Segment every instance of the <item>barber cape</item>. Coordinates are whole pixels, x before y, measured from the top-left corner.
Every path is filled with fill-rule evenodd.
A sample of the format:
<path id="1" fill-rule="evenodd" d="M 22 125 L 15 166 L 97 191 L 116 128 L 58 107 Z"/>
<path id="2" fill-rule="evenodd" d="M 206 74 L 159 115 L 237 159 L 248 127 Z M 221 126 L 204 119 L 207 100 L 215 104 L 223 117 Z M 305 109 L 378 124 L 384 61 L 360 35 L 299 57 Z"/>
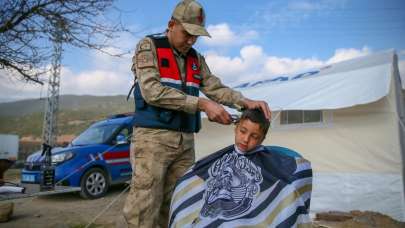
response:
<path id="1" fill-rule="evenodd" d="M 310 200 L 312 187 L 312 171 L 310 163 L 295 152 L 286 148 L 274 146 L 265 147 L 261 146 L 246 154 L 239 152 L 235 146 L 231 145 L 195 163 L 177 183 L 173 195 L 170 210 L 170 227 L 310 227 L 311 223 L 309 215 Z"/>

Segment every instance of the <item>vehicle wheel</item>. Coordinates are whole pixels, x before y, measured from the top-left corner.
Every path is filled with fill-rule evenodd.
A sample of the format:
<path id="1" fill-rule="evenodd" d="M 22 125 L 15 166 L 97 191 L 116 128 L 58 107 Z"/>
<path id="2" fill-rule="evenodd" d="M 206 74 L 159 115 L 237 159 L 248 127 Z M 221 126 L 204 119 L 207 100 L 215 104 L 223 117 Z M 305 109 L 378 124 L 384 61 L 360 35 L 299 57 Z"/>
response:
<path id="1" fill-rule="evenodd" d="M 107 191 L 109 187 L 109 183 L 108 178 L 104 170 L 103 170 L 99 168 L 93 168 L 89 170 L 83 175 L 83 176 L 81 180 L 81 190 L 80 194 L 83 198 L 90 199 L 95 199 L 104 196 Z"/>

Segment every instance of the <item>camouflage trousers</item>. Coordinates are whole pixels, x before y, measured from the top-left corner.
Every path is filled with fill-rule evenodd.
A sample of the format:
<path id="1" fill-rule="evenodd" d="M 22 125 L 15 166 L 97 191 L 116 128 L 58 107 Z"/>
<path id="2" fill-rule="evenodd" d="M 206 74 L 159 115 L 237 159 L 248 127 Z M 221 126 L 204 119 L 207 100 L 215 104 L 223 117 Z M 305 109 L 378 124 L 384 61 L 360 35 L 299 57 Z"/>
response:
<path id="1" fill-rule="evenodd" d="M 131 188 L 126 200 L 123 213 L 129 227 L 167 227 L 168 221 L 171 197 L 177 179 L 181 177 L 194 162 L 195 157 L 194 148 L 194 135 L 171 131 L 158 129 L 134 128 L 133 138 L 132 136 L 130 154 L 133 173 L 131 183 Z"/>

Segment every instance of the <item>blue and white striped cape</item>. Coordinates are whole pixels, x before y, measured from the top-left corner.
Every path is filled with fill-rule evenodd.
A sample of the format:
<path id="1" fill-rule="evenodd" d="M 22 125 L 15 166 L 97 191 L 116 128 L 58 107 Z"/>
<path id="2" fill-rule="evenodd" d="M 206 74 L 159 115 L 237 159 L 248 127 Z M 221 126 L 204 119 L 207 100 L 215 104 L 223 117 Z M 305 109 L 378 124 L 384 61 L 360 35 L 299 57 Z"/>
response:
<path id="1" fill-rule="evenodd" d="M 295 152 L 286 148 L 274 146 L 265 147 L 261 146 L 254 151 L 244 154 L 235 152 L 233 144 L 196 162 L 177 183 L 172 197 L 169 226 L 174 227 L 311 227 L 309 212 L 312 184 L 312 171 L 310 163 Z"/>

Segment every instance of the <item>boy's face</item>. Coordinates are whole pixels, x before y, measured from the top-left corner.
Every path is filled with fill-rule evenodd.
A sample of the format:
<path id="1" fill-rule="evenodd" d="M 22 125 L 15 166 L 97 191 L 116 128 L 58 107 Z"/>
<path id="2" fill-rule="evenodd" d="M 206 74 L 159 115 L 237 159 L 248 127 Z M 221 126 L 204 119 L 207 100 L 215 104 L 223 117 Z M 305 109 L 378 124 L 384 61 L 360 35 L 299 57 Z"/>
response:
<path id="1" fill-rule="evenodd" d="M 248 119 L 245 119 L 240 121 L 237 125 L 235 129 L 235 144 L 239 149 L 239 150 L 243 152 L 247 152 L 253 149 L 262 143 L 265 137 L 265 136 L 260 128 L 260 124 L 253 122 Z"/>

